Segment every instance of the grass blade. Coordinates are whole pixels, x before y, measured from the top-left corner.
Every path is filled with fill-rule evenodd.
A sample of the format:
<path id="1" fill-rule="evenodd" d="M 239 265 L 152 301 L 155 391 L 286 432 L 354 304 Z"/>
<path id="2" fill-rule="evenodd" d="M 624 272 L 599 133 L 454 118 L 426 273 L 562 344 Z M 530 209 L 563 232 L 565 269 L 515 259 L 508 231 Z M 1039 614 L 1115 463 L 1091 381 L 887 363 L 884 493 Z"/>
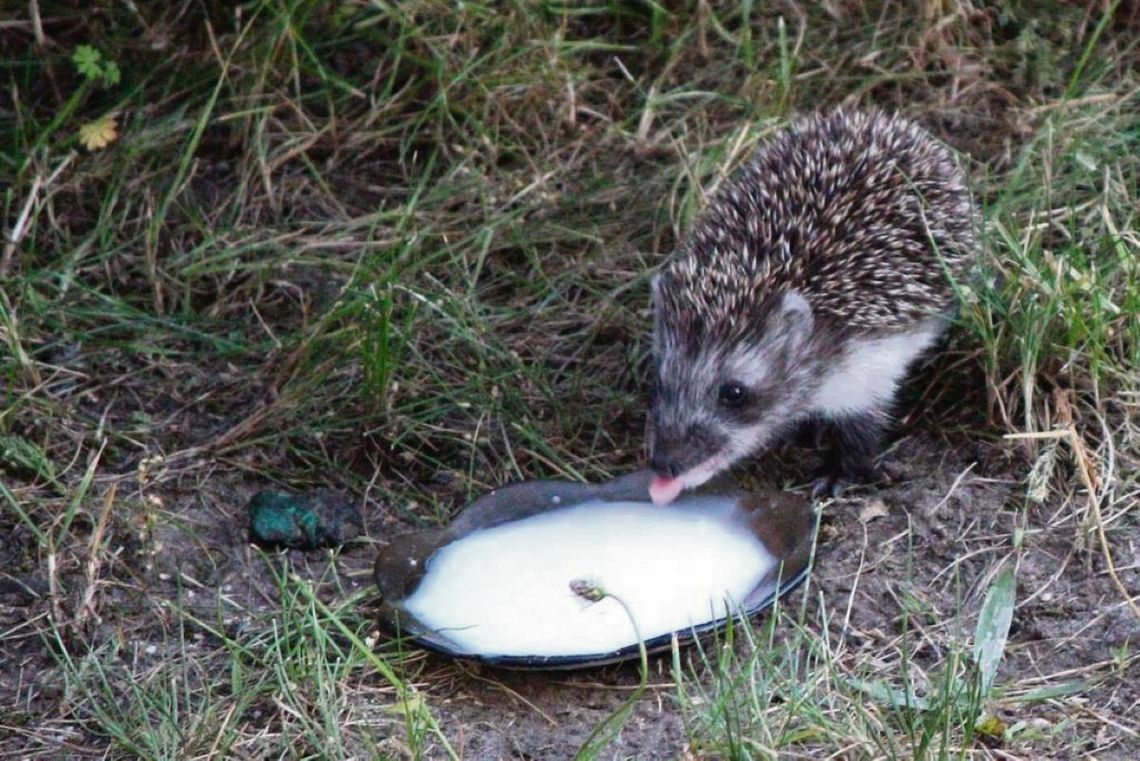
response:
<path id="1" fill-rule="evenodd" d="M 987 696 L 991 690 L 1006 643 L 1012 619 L 1015 601 L 1016 579 L 1014 565 L 1007 565 L 998 575 L 987 594 L 981 610 L 975 632 L 974 659 L 979 669 L 983 696 Z"/>

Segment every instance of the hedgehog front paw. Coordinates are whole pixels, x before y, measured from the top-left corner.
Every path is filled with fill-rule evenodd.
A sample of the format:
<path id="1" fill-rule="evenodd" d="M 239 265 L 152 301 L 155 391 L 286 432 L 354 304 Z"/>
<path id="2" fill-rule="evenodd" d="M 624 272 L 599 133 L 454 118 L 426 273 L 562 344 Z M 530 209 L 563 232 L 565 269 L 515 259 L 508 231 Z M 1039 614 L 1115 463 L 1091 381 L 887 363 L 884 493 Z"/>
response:
<path id="1" fill-rule="evenodd" d="M 838 497 L 849 488 L 893 481 L 893 476 L 886 468 L 870 462 L 856 464 L 846 463 L 838 467 L 824 468 L 812 481 L 811 495 L 813 500 L 818 500 Z"/>
<path id="2" fill-rule="evenodd" d="M 835 498 L 841 494 L 848 484 L 847 484 L 831 475 L 823 475 L 813 479 L 811 487 L 811 497 L 813 501 L 818 501 Z"/>

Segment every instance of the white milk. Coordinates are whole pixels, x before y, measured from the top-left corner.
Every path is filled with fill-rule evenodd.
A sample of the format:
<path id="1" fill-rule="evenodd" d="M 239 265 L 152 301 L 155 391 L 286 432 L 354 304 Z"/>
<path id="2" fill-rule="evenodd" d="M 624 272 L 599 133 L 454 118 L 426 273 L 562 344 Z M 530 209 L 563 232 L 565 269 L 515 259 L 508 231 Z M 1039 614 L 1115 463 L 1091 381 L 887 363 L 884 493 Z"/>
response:
<path id="1" fill-rule="evenodd" d="M 643 640 L 691 627 L 737 612 L 738 606 L 777 562 L 754 535 L 741 524 L 730 499 L 692 498 L 664 507 L 632 502 L 589 502 L 473 533 L 436 551 L 417 590 L 403 604 L 422 623 L 442 633 L 468 654 L 549 656 L 603 654 L 638 642 L 630 617 L 617 600 L 607 597 L 595 603 L 581 598 L 570 589 L 571 581 L 586 580 L 627 603 Z"/>

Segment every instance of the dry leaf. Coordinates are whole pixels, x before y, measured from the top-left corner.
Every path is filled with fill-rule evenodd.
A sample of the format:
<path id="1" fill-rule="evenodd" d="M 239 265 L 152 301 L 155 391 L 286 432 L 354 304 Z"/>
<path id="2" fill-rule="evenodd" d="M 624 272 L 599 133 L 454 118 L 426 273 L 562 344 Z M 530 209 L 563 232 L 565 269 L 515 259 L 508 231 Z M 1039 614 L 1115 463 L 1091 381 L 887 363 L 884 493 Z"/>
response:
<path id="1" fill-rule="evenodd" d="M 418 714 L 424 710 L 426 705 L 422 696 L 417 693 L 409 691 L 402 696 L 397 698 L 396 702 L 384 706 L 380 709 L 385 713 L 404 716 Z"/>
<path id="2" fill-rule="evenodd" d="M 859 521 L 863 523 L 867 523 L 876 518 L 889 516 L 887 507 L 882 499 L 875 498 L 867 501 L 859 512 L 858 517 Z"/>
<path id="3" fill-rule="evenodd" d="M 93 151 L 105 148 L 118 138 L 115 116 L 109 114 L 97 120 L 82 125 L 79 130 L 79 140 L 89 151 Z"/>
<path id="4" fill-rule="evenodd" d="M 993 740 L 1002 740 L 1005 736 L 1008 728 L 1005 722 L 998 716 L 988 713 L 984 713 L 979 719 L 975 727 L 975 731 L 987 738 Z"/>

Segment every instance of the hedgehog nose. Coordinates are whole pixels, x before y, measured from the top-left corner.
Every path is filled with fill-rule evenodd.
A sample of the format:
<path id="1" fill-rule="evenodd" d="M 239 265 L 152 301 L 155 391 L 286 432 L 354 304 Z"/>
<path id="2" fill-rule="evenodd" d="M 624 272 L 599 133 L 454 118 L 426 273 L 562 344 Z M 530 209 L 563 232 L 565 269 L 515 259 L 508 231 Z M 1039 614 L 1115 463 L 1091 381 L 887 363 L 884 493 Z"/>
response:
<path id="1" fill-rule="evenodd" d="M 680 474 L 682 469 L 679 460 L 672 458 L 666 452 L 655 452 L 650 460 L 651 468 L 660 476 L 674 478 Z"/>

